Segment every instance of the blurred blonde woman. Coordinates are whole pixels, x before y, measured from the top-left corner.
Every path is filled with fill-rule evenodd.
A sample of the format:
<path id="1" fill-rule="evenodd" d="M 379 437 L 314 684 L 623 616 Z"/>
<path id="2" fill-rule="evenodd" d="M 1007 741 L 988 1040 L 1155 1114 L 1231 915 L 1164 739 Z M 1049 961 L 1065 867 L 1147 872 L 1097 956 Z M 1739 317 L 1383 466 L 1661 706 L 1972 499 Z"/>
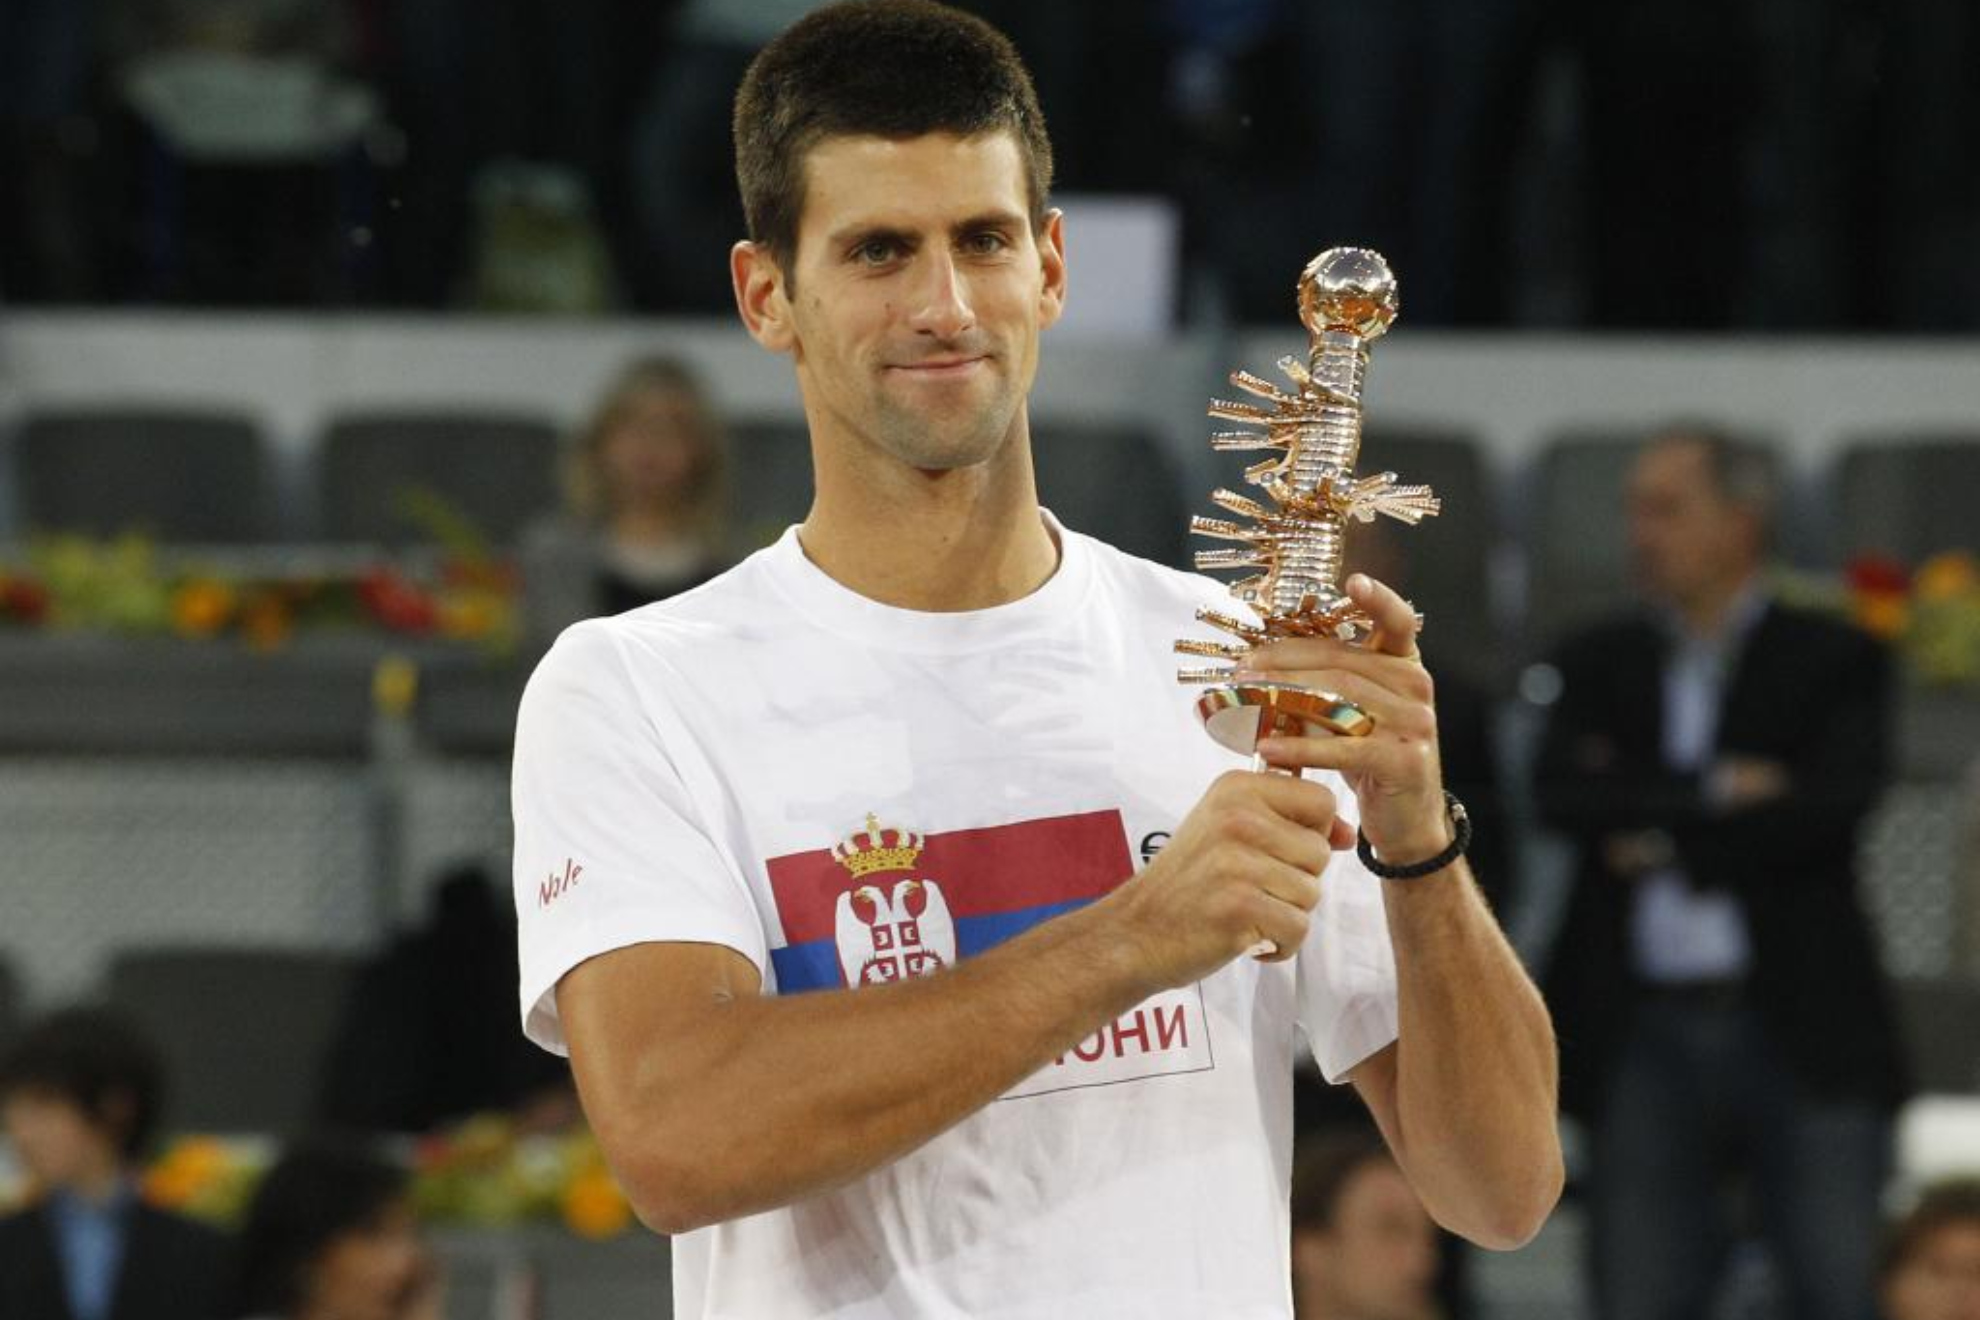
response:
<path id="1" fill-rule="evenodd" d="M 726 452 L 721 429 L 699 380 L 685 364 L 670 357 L 635 360 L 619 374 L 585 425 L 573 438 L 565 465 L 566 511 L 530 530 L 523 553 L 526 604 L 532 633 L 544 645 L 578 619 L 620 612 L 662 599 L 704 582 L 727 567 Z"/>

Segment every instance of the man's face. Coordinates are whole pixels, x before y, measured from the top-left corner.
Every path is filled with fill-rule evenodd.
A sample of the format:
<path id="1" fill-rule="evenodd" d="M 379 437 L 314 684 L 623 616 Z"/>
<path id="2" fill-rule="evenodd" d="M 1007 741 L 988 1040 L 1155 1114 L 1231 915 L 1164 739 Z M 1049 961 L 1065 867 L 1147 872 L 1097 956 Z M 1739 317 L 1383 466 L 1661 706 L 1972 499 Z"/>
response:
<path id="1" fill-rule="evenodd" d="M 863 136 L 829 138 L 811 149 L 788 311 L 797 373 L 821 452 L 844 452 L 859 464 L 887 458 L 923 471 L 942 471 L 985 463 L 1018 434 L 1037 362 L 1039 332 L 1058 318 L 1064 290 L 1064 263 L 1057 215 L 1039 236 L 1032 233 L 1021 152 L 1011 134 L 999 132 L 966 138 L 940 133 L 902 140 Z"/>
<path id="2" fill-rule="evenodd" d="M 118 1163 L 117 1144 L 114 1137 L 65 1096 L 37 1088 L 22 1088 L 11 1093 L 0 1108 L 0 1121 L 23 1166 L 40 1186 L 51 1188 L 70 1187 L 97 1176 Z"/>
<path id="3" fill-rule="evenodd" d="M 1294 1234 L 1294 1262 L 1302 1320 L 1310 1313 L 1327 1320 L 1428 1320 L 1436 1314 L 1432 1291 L 1438 1264 L 1436 1228 L 1401 1172 L 1386 1160 L 1368 1160 L 1355 1171 L 1341 1190 L 1331 1225 L 1322 1230 L 1307 1230 Z"/>
<path id="4" fill-rule="evenodd" d="M 1627 516 L 1632 564 L 1642 589 L 1657 602 L 1681 607 L 1742 577 L 1753 565 L 1756 552 L 1756 532 L 1751 513 L 1725 499 L 1718 490 L 1704 450 L 1696 444 L 1674 441 L 1653 445 L 1637 460 L 1627 487 Z"/>
<path id="5" fill-rule="evenodd" d="M 1967 1221 L 1947 1224 L 1925 1238 L 1884 1285 L 1885 1314 L 1892 1320 L 1980 1320 L 1980 1223 Z"/>

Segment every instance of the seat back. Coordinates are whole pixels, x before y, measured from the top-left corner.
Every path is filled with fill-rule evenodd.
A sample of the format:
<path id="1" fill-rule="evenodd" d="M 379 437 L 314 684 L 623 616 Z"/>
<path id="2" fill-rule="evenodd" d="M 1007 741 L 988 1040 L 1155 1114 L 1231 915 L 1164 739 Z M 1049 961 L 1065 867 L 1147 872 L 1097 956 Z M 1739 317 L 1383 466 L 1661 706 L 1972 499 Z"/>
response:
<path id="1" fill-rule="evenodd" d="M 13 438 L 16 530 L 106 537 L 137 529 L 170 544 L 221 545 L 281 539 L 270 464 L 258 426 L 242 414 L 175 409 L 117 408 L 37 413 L 24 419 Z"/>
<path id="2" fill-rule="evenodd" d="M 1938 551 L 1957 549 L 1980 552 L 1980 515 L 1976 515 L 1975 500 L 1980 494 L 1980 431 L 1954 434 L 1865 437 L 1846 445 L 1836 464 L 1837 508 L 1841 548 L 1846 558 L 1868 553 L 1887 554 L 1913 566 Z"/>
<path id="3" fill-rule="evenodd" d="M 324 430 L 315 457 L 322 533 L 325 540 L 400 547 L 431 542 L 434 534 L 414 510 L 424 497 L 436 497 L 444 508 L 463 517 L 492 548 L 513 547 L 531 521 L 559 507 L 558 428 L 547 419 L 513 414 L 462 412 L 380 412 L 338 417 Z"/>
<path id="4" fill-rule="evenodd" d="M 283 1133 L 304 1127 L 315 1112 L 323 1057 L 349 987 L 354 965 L 346 954 L 310 949 L 225 947 L 128 948 L 113 957 L 108 976 L 109 1001 L 135 1019 L 160 1049 L 168 1075 L 165 1126 L 179 1131 Z"/>

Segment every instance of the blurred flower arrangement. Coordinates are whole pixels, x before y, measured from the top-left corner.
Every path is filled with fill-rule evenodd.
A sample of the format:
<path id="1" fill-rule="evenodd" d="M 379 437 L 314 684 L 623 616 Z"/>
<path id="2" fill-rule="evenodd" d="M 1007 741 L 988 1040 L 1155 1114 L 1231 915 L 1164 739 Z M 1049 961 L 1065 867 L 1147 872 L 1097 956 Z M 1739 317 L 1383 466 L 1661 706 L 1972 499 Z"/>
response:
<path id="1" fill-rule="evenodd" d="M 1861 626 L 1895 646 L 1917 679 L 1933 685 L 1980 686 L 1980 563 L 1970 551 L 1947 551 L 1927 559 L 1914 573 L 1895 560 L 1879 556 L 1863 556 L 1848 564 L 1845 575 L 1850 615 Z"/>
<path id="2" fill-rule="evenodd" d="M 619 1235 L 634 1223 L 629 1203 L 610 1174 L 594 1136 L 583 1125 L 559 1134 L 525 1134 L 505 1115 L 481 1115 L 419 1140 L 411 1152 L 411 1194 L 418 1217 L 427 1225 L 492 1229 L 535 1223 L 559 1224 L 574 1234 L 597 1241 Z M 145 1173 L 142 1190 L 151 1203 L 225 1226 L 238 1226 L 275 1152 L 265 1140 L 187 1136 L 173 1143 Z"/>
<path id="3" fill-rule="evenodd" d="M 512 563 L 493 557 L 476 528 L 429 491 L 403 491 L 398 507 L 440 551 L 420 564 L 381 561 L 329 570 L 317 567 L 242 569 L 169 556 L 145 535 L 132 532 L 104 542 L 77 536 L 52 536 L 31 543 L 23 564 L 0 563 L 0 627 L 199 639 L 236 639 L 257 650 L 276 650 L 300 630 L 376 631 L 399 636 L 432 637 L 478 644 L 499 655 L 512 652 L 519 634 L 520 579 Z"/>
<path id="4" fill-rule="evenodd" d="M 491 1227 L 535 1220 L 553 1219 L 580 1236 L 596 1239 L 612 1238 L 630 1226 L 633 1218 L 629 1203 L 610 1174 L 595 1137 L 583 1125 L 562 1134 L 523 1134 L 506 1116 L 484 1115 L 421 1141 L 415 1155 L 414 1199 L 421 1216 L 429 1222 Z"/>

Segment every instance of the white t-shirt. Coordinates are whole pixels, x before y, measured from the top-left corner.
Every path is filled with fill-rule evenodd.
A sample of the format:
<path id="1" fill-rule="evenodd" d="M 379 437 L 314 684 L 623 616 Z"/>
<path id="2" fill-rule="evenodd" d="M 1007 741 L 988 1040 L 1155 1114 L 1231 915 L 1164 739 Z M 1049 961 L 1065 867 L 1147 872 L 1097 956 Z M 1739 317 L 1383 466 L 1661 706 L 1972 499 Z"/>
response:
<path id="1" fill-rule="evenodd" d="M 553 990 L 583 959 L 643 941 L 706 941 L 734 948 L 761 969 L 766 993 L 799 993 L 929 972 L 1108 892 L 1151 858 L 1218 774 L 1243 763 L 1208 739 L 1175 677 L 1174 637 L 1202 632 L 1193 610 L 1229 602 L 1221 584 L 1140 561 L 1049 521 L 1063 548 L 1054 577 L 1025 599 L 975 613 L 917 613 L 875 603 L 834 582 L 805 557 L 794 530 L 719 579 L 676 598 L 567 630 L 531 679 L 519 716 L 513 789 L 524 1030 L 548 1050 L 565 1050 Z M 1241 958 L 1199 984 L 1154 997 L 915 1152 L 842 1190 L 681 1236 L 674 1243 L 675 1313 L 684 1317 L 1288 1317 L 1291 1080 L 1298 1026 L 1332 1080 L 1396 1037 L 1395 971 L 1379 885 L 1347 851 L 1332 860 L 1309 939 L 1295 961 L 1268 965 Z"/>

